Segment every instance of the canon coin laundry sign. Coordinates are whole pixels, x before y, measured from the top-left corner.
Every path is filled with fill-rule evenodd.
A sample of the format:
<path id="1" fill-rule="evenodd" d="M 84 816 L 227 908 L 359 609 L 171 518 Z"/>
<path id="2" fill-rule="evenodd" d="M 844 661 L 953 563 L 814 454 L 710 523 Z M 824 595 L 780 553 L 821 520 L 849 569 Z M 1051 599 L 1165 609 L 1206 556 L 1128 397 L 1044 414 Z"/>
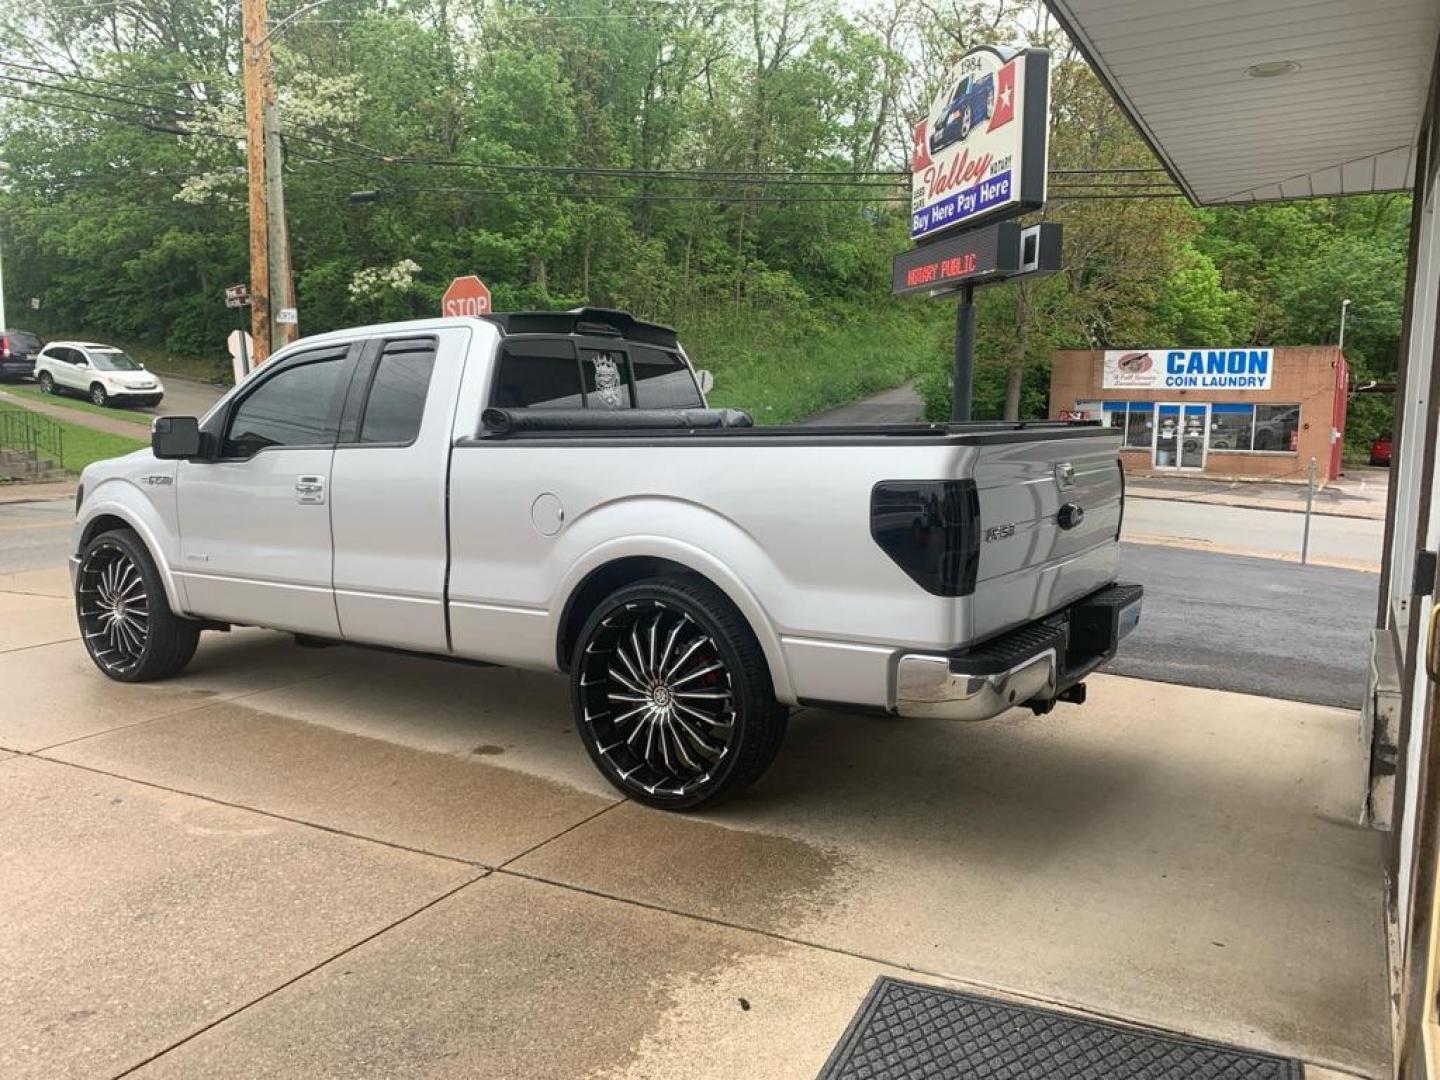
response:
<path id="1" fill-rule="evenodd" d="M 1119 351 L 1108 351 L 1104 354 L 1102 387 L 1108 389 L 1174 389 L 1267 390 L 1271 388 L 1273 369 L 1273 350 L 1268 348 L 1186 348 Z"/>
<path id="2" fill-rule="evenodd" d="M 1043 205 L 1045 194 L 1048 124 L 1048 51 L 1024 50 L 1009 56 L 985 45 L 962 56 L 944 80 L 927 116 L 912 128 L 912 240 L 921 241 L 958 226 L 1011 216 Z"/>

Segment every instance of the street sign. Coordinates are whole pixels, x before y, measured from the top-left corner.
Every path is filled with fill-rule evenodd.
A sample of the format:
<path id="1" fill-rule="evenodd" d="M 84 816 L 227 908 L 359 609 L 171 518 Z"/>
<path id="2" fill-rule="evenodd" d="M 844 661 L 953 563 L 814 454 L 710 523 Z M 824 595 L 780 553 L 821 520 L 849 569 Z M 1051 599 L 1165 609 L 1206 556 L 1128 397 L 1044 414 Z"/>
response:
<path id="1" fill-rule="evenodd" d="M 251 369 L 251 358 L 253 354 L 253 339 L 250 333 L 236 329 L 227 336 L 227 349 L 232 359 L 232 373 L 237 384 L 242 381 Z"/>
<path id="2" fill-rule="evenodd" d="M 298 325 L 298 312 L 296 308 L 280 308 L 275 317 L 275 322 L 278 324 Z"/>
<path id="3" fill-rule="evenodd" d="M 899 295 L 956 288 L 966 284 L 977 284 L 1015 274 L 1020 269 L 1021 229 L 1018 223 L 1006 221 L 974 229 L 902 252 L 894 257 L 892 267 L 892 293 Z"/>
<path id="4" fill-rule="evenodd" d="M 225 288 L 225 302 L 227 307 L 234 308 L 246 307 L 251 305 L 251 300 L 248 292 L 248 288 L 244 283 Z"/>
<path id="5" fill-rule="evenodd" d="M 478 316 L 488 314 L 491 310 L 491 294 L 489 289 L 476 275 L 464 275 L 454 279 L 442 297 L 442 316 Z"/>
<path id="6" fill-rule="evenodd" d="M 919 242 L 957 228 L 1014 216 L 1044 204 L 1047 167 L 1049 103 L 1049 51 L 1029 48 L 1009 54 L 990 46 L 980 46 L 963 55 L 945 77 L 928 113 L 912 128 L 912 240 Z"/>

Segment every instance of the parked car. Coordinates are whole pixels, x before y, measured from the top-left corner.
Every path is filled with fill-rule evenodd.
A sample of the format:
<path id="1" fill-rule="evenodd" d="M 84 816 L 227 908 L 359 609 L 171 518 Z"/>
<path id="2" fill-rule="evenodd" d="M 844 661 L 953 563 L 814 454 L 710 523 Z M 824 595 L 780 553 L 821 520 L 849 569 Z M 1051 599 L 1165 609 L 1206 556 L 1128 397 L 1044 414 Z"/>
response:
<path id="1" fill-rule="evenodd" d="M 78 493 L 70 563 L 83 639 L 95 664 L 110 678 L 131 683 L 174 675 L 188 664 L 203 630 L 243 624 L 288 631 L 309 642 L 346 642 L 569 674 L 576 728 L 599 771 L 628 797 L 666 809 L 692 808 L 756 780 L 778 752 L 791 705 L 820 704 L 909 716 L 980 720 L 1020 705 L 1046 713 L 1056 701 L 1083 702 L 1085 676 L 1109 658 L 1140 617 L 1141 587 L 1117 584 L 1122 494 L 1117 431 L 1088 422 L 753 428 L 745 413 L 710 409 L 673 331 L 607 310 L 422 320 L 335 332 L 292 343 L 229 393 L 204 418 L 157 417 L 150 449 L 87 467 Z"/>
<path id="2" fill-rule="evenodd" d="M 1392 434 L 1387 432 L 1376 437 L 1372 442 L 1369 453 L 1369 465 L 1390 467 L 1392 459 Z"/>
<path id="3" fill-rule="evenodd" d="M 936 120 L 929 138 L 931 152 L 935 153 L 953 143 L 966 141 L 975 126 L 987 120 L 992 115 L 995 99 L 995 82 L 993 73 L 988 73 L 977 79 L 968 75 L 961 78 L 954 89 L 947 104 Z"/>
<path id="4" fill-rule="evenodd" d="M 84 394 L 97 406 L 126 404 L 152 406 L 159 404 L 163 398 L 164 388 L 159 378 L 121 350 L 108 345 L 86 342 L 61 341 L 49 343 L 41 350 L 36 359 L 35 372 L 42 392 L 49 394 L 65 392 Z"/>
<path id="5" fill-rule="evenodd" d="M 36 355 L 44 344 L 38 336 L 28 331 L 16 329 L 0 330 L 0 380 L 28 378 L 33 375 Z"/>

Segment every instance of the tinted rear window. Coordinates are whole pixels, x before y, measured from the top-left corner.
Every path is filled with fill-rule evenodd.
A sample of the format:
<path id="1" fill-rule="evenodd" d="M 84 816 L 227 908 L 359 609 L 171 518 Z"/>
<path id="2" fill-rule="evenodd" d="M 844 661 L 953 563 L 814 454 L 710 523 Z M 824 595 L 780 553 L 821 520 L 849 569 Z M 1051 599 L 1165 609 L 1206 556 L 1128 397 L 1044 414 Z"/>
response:
<path id="1" fill-rule="evenodd" d="M 698 408 L 704 405 L 689 369 L 678 354 L 648 346 L 632 345 L 629 348 L 638 408 Z"/>
<path id="2" fill-rule="evenodd" d="M 502 354 L 496 387 L 492 395 L 492 405 L 503 408 L 581 408 L 585 405 L 580 378 L 580 371 L 573 345 L 567 341 L 507 342 Z"/>
<path id="3" fill-rule="evenodd" d="M 9 342 L 11 351 L 17 353 L 34 353 L 39 351 L 42 346 L 39 337 L 30 332 L 18 330 L 13 330 L 4 332 Z"/>

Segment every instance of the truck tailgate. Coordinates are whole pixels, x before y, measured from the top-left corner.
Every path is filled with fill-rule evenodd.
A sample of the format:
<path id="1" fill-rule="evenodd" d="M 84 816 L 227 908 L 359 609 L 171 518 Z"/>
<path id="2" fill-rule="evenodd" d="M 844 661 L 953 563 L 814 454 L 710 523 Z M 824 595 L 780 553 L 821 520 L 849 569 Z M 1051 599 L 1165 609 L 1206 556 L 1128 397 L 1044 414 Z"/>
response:
<path id="1" fill-rule="evenodd" d="M 1046 615 L 1115 580 L 1118 564 L 1118 534 L 1122 511 L 1123 479 L 1117 457 L 1119 439 L 1107 429 L 1098 429 L 1093 438 L 1019 440 L 985 445 L 975 462 L 973 476 L 977 486 L 981 531 L 976 587 L 970 607 L 970 633 L 976 640 Z"/>

